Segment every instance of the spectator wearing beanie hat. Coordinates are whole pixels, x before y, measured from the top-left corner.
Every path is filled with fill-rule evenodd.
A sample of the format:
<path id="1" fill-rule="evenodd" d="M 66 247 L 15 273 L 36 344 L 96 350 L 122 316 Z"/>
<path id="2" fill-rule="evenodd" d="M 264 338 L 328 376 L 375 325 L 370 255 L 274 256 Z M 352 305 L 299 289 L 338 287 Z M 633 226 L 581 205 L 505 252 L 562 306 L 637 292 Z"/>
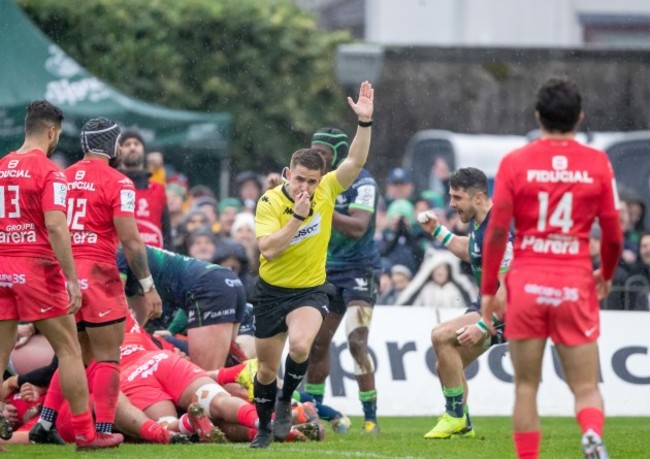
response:
<path id="1" fill-rule="evenodd" d="M 139 132 L 134 130 L 126 130 L 120 138 L 121 162 L 119 170 L 133 181 L 136 189 L 136 199 L 135 216 L 139 231 L 145 243 L 157 247 L 172 248 L 173 243 L 172 239 L 170 218 L 167 203 L 166 191 L 164 186 L 149 179 L 151 175 L 145 168 L 145 143 Z"/>
<path id="2" fill-rule="evenodd" d="M 242 204 L 237 198 L 225 198 L 219 203 L 218 207 L 220 228 L 219 236 L 222 238 L 227 238 L 231 237 L 232 226 L 235 220 L 236 215 L 242 210 Z"/>
<path id="3" fill-rule="evenodd" d="M 389 204 L 398 199 L 406 199 L 412 201 L 414 201 L 415 185 L 410 171 L 402 168 L 394 168 L 389 173 L 386 179 L 386 191 L 385 198 L 387 203 Z"/>
<path id="4" fill-rule="evenodd" d="M 249 269 L 252 274 L 257 274 L 259 266 L 259 256 L 260 254 L 255 233 L 255 219 L 252 214 L 245 212 L 241 212 L 236 215 L 231 231 L 232 238 L 244 247 L 249 261 Z"/>
<path id="5" fill-rule="evenodd" d="M 187 254 L 191 257 L 211 263 L 213 263 L 217 249 L 217 242 L 213 233 L 208 228 L 204 227 L 189 234 L 187 241 Z"/>

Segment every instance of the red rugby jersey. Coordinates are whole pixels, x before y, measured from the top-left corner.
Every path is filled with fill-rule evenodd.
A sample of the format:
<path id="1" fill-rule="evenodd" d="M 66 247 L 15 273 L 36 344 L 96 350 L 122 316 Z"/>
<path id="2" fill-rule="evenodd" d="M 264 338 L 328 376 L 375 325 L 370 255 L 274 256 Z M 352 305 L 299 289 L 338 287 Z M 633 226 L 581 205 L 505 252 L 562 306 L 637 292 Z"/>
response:
<path id="1" fill-rule="evenodd" d="M 65 174 L 68 181 L 67 216 L 68 225 L 71 233 L 72 248 L 74 257 L 94 260 L 116 265 L 116 252 L 119 241 L 113 220 L 114 217 L 134 217 L 136 193 L 132 181 L 121 173 L 103 161 L 83 159 L 66 169 Z"/>
<path id="2" fill-rule="evenodd" d="M 67 182 L 64 173 L 41 151 L 36 149 L 25 153 L 12 152 L 0 159 L 0 256 L 25 257 L 41 258 L 55 260 L 55 256 L 50 244 L 46 227 L 44 213 L 55 210 L 66 211 Z"/>
<path id="3" fill-rule="evenodd" d="M 618 199 L 613 171 L 607 155 L 603 152 L 583 145 L 573 140 L 541 139 L 508 154 L 502 160 L 495 179 L 494 202 L 483 250 L 484 267 L 482 290 L 483 294 L 495 294 L 497 273 L 507 238 L 494 238 L 495 232 L 507 234 L 510 222 L 513 217 L 515 237 L 513 266 L 529 264 L 592 269 L 588 246 L 588 238 L 594 220 L 598 218 L 603 230 L 603 277 L 610 280 L 617 262 L 622 242 L 621 228 L 618 222 Z"/>
<path id="4" fill-rule="evenodd" d="M 163 247 L 164 240 L 162 230 L 163 215 L 167 202 L 165 187 L 150 180 L 147 189 L 136 189 L 136 199 L 135 216 L 139 231 L 145 244 L 160 248 Z"/>

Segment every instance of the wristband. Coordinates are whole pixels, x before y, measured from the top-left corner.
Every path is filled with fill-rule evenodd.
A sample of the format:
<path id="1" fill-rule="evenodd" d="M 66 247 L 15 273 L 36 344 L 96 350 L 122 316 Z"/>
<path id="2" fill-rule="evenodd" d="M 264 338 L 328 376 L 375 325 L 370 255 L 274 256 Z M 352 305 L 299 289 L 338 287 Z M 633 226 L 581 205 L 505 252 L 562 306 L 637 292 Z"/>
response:
<path id="1" fill-rule="evenodd" d="M 456 236 L 448 230 L 444 225 L 438 225 L 432 234 L 436 240 L 442 243 L 443 247 L 447 247 L 452 240 Z"/>
<path id="2" fill-rule="evenodd" d="M 373 124 L 373 120 L 365 121 L 358 120 L 358 126 L 361 127 L 365 128 L 366 127 L 371 127 Z"/>
<path id="3" fill-rule="evenodd" d="M 292 215 L 294 218 L 302 222 L 306 220 L 306 217 L 301 216 L 297 214 L 294 212 Z"/>
<path id="4" fill-rule="evenodd" d="M 482 318 L 475 324 L 482 332 L 487 334 L 489 332 L 488 328 L 485 324 Z"/>
<path id="5" fill-rule="evenodd" d="M 151 275 L 143 279 L 140 279 L 139 282 L 142 288 L 144 293 L 148 293 L 150 291 L 155 288 L 154 282 L 152 277 Z"/>

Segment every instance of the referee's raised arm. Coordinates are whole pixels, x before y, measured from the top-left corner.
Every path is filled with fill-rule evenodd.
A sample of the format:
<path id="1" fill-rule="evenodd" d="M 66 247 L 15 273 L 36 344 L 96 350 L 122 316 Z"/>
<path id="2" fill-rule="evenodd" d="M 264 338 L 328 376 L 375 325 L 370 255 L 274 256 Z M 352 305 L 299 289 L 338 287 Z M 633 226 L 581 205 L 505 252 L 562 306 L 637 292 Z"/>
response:
<path id="1" fill-rule="evenodd" d="M 360 87 L 358 101 L 355 103 L 352 98 L 348 97 L 348 103 L 358 117 L 358 126 L 356 134 L 351 144 L 347 158 L 344 160 L 336 170 L 336 177 L 340 184 L 346 189 L 352 184 L 364 166 L 368 155 L 371 138 L 371 131 L 373 110 L 374 92 L 372 86 L 368 81 L 364 81 Z"/>

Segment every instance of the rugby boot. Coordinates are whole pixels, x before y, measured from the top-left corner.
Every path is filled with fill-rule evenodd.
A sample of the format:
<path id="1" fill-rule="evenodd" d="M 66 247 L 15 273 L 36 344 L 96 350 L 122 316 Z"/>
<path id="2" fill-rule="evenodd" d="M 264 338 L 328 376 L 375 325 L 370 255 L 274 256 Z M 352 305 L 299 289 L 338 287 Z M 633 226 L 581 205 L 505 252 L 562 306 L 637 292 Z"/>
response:
<path id="1" fill-rule="evenodd" d="M 376 419 L 372 420 L 366 419 L 362 427 L 362 432 L 363 434 L 374 435 L 378 434 L 380 431 L 380 429 Z"/>
<path id="2" fill-rule="evenodd" d="M 303 433 L 309 440 L 314 441 L 320 441 L 324 440 L 325 436 L 325 429 L 322 423 L 312 422 L 300 424 L 292 426 L 292 431 L 297 430 Z"/>
<path id="3" fill-rule="evenodd" d="M 65 443 L 58 433 L 55 429 L 46 430 L 38 421 L 31 429 L 28 435 L 29 440 L 31 443 L 42 444 L 47 444 L 64 445 Z"/>
<path id="4" fill-rule="evenodd" d="M 342 416 L 335 418 L 330 421 L 332 429 L 335 433 L 343 434 L 348 433 L 351 426 L 351 421 L 349 417 L 343 414 Z"/>
<path id="5" fill-rule="evenodd" d="M 167 440 L 168 445 L 169 444 L 190 444 L 191 442 L 189 437 L 188 436 L 178 432 L 167 431 L 169 432 L 169 436 Z"/>
<path id="6" fill-rule="evenodd" d="M 272 425 L 272 431 L 275 438 L 279 440 L 284 440 L 289 433 L 292 423 L 292 419 L 291 400 L 285 401 L 278 399 L 275 408 L 275 418 Z"/>
<path id="7" fill-rule="evenodd" d="M 310 422 L 322 423 L 316 408 L 312 402 L 304 402 L 292 407 L 292 418 L 293 424 L 302 424 Z"/>
<path id="8" fill-rule="evenodd" d="M 452 435 L 451 438 L 475 438 L 476 434 L 475 430 L 472 426 L 468 426 L 460 432 L 457 433 Z"/>
<path id="9" fill-rule="evenodd" d="M 10 425 L 4 417 L 0 414 L 0 439 L 4 440 L 8 440 L 12 437 L 13 431 L 12 427 Z"/>
<path id="10" fill-rule="evenodd" d="M 585 459 L 609 459 L 609 456 L 600 436 L 591 429 L 590 429 L 582 435 L 582 447 Z"/>
<path id="11" fill-rule="evenodd" d="M 257 449 L 264 449 L 268 448 L 273 441 L 273 433 L 268 425 L 267 428 L 262 429 L 262 428 L 258 429 L 257 433 L 250 445 L 250 448 Z"/>
<path id="12" fill-rule="evenodd" d="M 76 444 L 76 451 L 83 451 L 99 449 L 114 448 L 119 446 L 124 440 L 123 435 L 118 433 L 109 434 L 101 432 L 96 432 L 95 438 L 91 441 L 86 441 L 77 439 Z"/>
<path id="13" fill-rule="evenodd" d="M 189 421 L 197 436 L 201 443 L 226 443 L 227 441 L 224 433 L 219 428 L 215 426 L 210 419 L 205 413 L 203 407 L 198 403 L 194 402 L 189 405 L 187 411 Z"/>
<path id="14" fill-rule="evenodd" d="M 311 440 L 304 434 L 304 433 L 299 430 L 298 431 L 295 427 L 297 426 L 292 426 L 289 433 L 285 438 L 283 441 L 286 442 L 307 442 Z"/>
<path id="15" fill-rule="evenodd" d="M 456 418 L 445 412 L 438 420 L 437 424 L 429 432 L 424 435 L 424 438 L 429 439 L 445 439 L 452 438 L 452 436 L 457 435 L 467 428 L 466 415 L 460 418 Z"/>

